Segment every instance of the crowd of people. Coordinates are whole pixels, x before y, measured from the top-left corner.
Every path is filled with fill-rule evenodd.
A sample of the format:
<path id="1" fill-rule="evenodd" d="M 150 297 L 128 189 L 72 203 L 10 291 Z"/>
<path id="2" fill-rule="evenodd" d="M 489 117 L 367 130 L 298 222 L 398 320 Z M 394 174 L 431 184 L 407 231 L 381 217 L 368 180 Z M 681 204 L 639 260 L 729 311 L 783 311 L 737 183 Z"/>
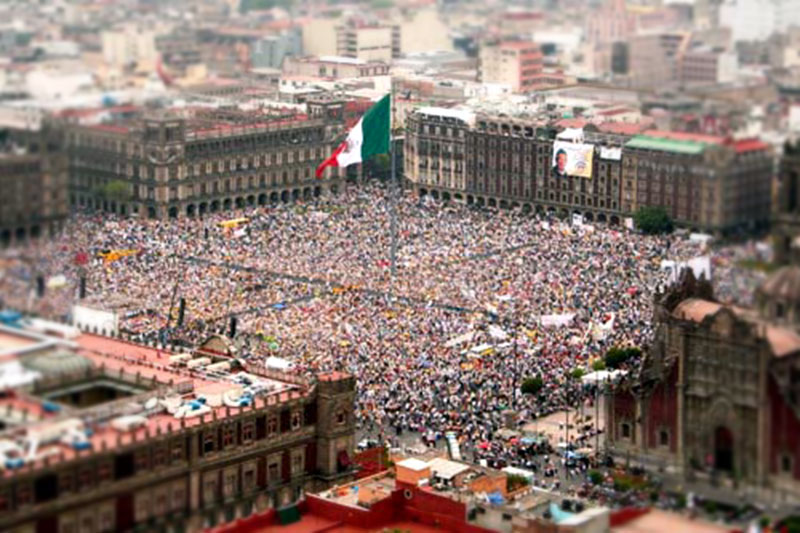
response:
<path id="1" fill-rule="evenodd" d="M 513 407 L 524 421 L 577 403 L 586 390 L 573 376 L 574 368 L 588 368 L 612 346 L 646 346 L 654 330 L 651 321 L 653 294 L 668 281 L 660 263 L 666 257 L 682 261 L 709 252 L 715 268 L 736 269 L 736 254 L 725 249 L 703 252 L 699 245 L 681 237 L 646 236 L 618 228 L 572 224 L 513 211 L 487 211 L 459 205 L 446 206 L 407 194 L 397 204 L 399 226 L 396 275 L 392 276 L 390 219 L 385 188 L 371 184 L 305 203 L 251 208 L 237 212 L 161 221 L 119 218 L 102 213 L 74 216 L 61 237 L 10 251 L 0 259 L 0 289 L 5 305 L 51 317 L 67 318 L 78 296 L 81 277 L 86 279 L 85 305 L 112 307 L 120 313 L 120 329 L 134 340 L 195 344 L 214 334 L 229 334 L 230 316 L 237 316 L 236 342 L 243 358 L 281 357 L 309 375 L 332 369 L 351 371 L 358 379 L 357 420 L 363 435 L 391 438 L 410 433 L 440 438 L 449 430 L 458 432 L 467 451 L 497 444 L 505 409 Z M 742 275 L 739 282 L 718 285 L 719 298 L 742 297 L 759 279 Z M 534 396 L 520 393 L 522 379 L 541 376 L 544 388 Z M 44 295 L 37 296 L 33 287 L 35 278 L 47 280 Z M 98 255 L 115 250 L 132 251 L 109 260 Z M 181 298 L 186 304 L 182 323 L 177 312 Z M 247 222 L 220 224 L 234 218 L 247 218 Z"/>

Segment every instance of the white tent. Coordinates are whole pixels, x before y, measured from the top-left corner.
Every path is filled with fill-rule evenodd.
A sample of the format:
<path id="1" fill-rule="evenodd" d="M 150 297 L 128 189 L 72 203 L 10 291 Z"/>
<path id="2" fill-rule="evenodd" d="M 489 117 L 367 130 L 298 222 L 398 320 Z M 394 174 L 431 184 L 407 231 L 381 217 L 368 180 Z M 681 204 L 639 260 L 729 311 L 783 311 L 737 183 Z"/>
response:
<path id="1" fill-rule="evenodd" d="M 540 324 L 544 327 L 561 327 L 566 326 L 571 324 L 575 316 L 575 313 L 567 313 L 563 314 L 543 315 L 540 318 Z"/>
<path id="2" fill-rule="evenodd" d="M 265 363 L 266 367 L 278 370 L 290 370 L 294 368 L 294 364 L 286 359 L 278 357 L 272 356 L 266 357 Z"/>

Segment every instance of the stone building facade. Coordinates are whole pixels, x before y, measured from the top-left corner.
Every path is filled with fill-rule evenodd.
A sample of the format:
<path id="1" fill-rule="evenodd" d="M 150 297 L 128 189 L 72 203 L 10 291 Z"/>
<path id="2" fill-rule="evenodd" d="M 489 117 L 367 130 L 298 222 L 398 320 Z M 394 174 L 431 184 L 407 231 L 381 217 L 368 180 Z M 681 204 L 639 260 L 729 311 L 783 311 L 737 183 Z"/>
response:
<path id="1" fill-rule="evenodd" d="M 326 100 L 318 103 L 310 102 L 308 115 L 291 114 L 279 117 L 219 111 L 188 119 L 175 116 L 147 117 L 127 123 L 91 126 L 66 125 L 66 150 L 69 160 L 69 199 L 72 207 L 94 209 L 149 218 L 193 217 L 215 212 L 300 199 L 308 199 L 339 190 L 338 173 L 329 171 L 327 179 L 320 181 L 314 177 L 314 171 L 320 162 L 331 153 L 334 143 L 343 130 L 344 102 Z"/>
<path id="2" fill-rule="evenodd" d="M 758 312 L 715 302 L 710 283 L 687 274 L 679 285 L 658 297 L 655 308 L 656 335 L 636 376 L 613 389 L 606 404 L 608 449 L 619 458 L 653 468 L 664 468 L 696 481 L 713 481 L 725 486 L 747 486 L 772 499 L 796 499 L 800 493 L 800 405 L 797 400 L 800 389 L 800 335 L 791 327 L 776 324 Z M 799 268 L 791 276 L 796 289 L 800 287 Z"/>
<path id="3" fill-rule="evenodd" d="M 354 399 L 356 382 L 352 376 L 327 373 L 309 389 L 257 400 L 250 408 L 215 411 L 199 420 L 178 420 L 154 431 L 148 426 L 128 432 L 120 431 L 114 440 L 101 437 L 113 429 L 98 428 L 90 440 L 93 446 L 85 450 L 65 451 L 14 469 L 7 467 L 0 482 L 0 530 L 15 533 L 66 533 L 132 531 L 194 531 L 272 508 L 282 508 L 297 502 L 305 492 L 316 492 L 352 479 L 350 456 L 355 447 Z M 124 374 L 96 367 L 84 373 L 85 378 L 121 379 Z M 87 420 L 112 407 L 100 406 L 71 413 Z M 54 383 L 40 382 L 32 393 L 43 395 Z M 137 386 L 144 380 L 138 375 L 124 377 Z"/>
<path id="4" fill-rule="evenodd" d="M 557 178 L 551 174 L 553 145 L 557 130 L 550 125 L 497 117 L 479 116 L 472 113 L 435 108 L 422 108 L 408 118 L 405 157 L 406 179 L 412 183 L 419 194 L 481 206 L 508 208 L 519 207 L 526 211 L 548 212 L 566 215 L 574 212 L 583 215 L 586 220 L 619 223 L 621 211 L 619 206 L 621 166 L 619 153 L 621 146 L 617 137 L 593 131 L 584 132 L 586 137 L 604 148 L 593 161 L 593 179 L 568 176 Z"/>
<path id="5" fill-rule="evenodd" d="M 689 227 L 712 231 L 725 231 L 767 223 L 770 215 L 773 160 L 769 146 L 757 140 L 733 140 L 728 138 L 653 131 L 634 136 L 605 133 L 592 124 L 583 128 L 582 143 L 590 145 L 593 152 L 591 177 L 555 176 L 553 170 L 553 147 L 559 140 L 559 128 L 545 121 L 479 115 L 470 111 L 436 108 L 421 108 L 408 117 L 405 156 L 406 178 L 420 194 L 482 206 L 497 207 L 520 207 L 524 210 L 562 215 L 581 214 L 588 221 L 619 223 L 643 206 L 662 206 L 676 222 Z"/>
<path id="6" fill-rule="evenodd" d="M 781 160 L 778 179 L 779 183 L 776 209 L 772 220 L 773 247 L 777 264 L 800 263 L 800 255 L 793 253 L 794 241 L 800 233 L 800 141 L 785 144 Z"/>
<path id="7" fill-rule="evenodd" d="M 67 170 L 61 150 L 60 138 L 57 131 L 46 127 L 38 132 L 14 132 L 10 146 L 0 149 L 0 247 L 20 243 L 43 236 L 56 235 L 69 215 L 67 192 Z"/>

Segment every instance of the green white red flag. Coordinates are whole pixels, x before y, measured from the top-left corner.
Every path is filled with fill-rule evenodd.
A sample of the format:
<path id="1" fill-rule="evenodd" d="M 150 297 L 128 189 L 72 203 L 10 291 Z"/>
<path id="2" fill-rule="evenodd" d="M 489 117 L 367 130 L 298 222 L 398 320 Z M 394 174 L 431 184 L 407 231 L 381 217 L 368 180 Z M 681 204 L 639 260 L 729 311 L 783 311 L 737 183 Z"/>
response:
<path id="1" fill-rule="evenodd" d="M 340 144 L 329 158 L 322 162 L 316 170 L 316 177 L 320 179 L 326 167 L 344 167 L 365 161 L 371 156 L 388 152 L 390 145 L 390 130 L 391 102 L 390 95 L 386 95 L 367 111 L 349 132 L 347 138 Z"/>

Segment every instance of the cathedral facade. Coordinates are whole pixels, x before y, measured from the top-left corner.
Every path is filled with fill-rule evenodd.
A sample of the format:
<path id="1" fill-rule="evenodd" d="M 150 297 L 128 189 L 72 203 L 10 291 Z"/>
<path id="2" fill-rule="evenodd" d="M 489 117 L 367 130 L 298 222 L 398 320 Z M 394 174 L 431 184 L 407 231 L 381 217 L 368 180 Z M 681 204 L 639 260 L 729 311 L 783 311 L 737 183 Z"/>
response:
<path id="1" fill-rule="evenodd" d="M 724 486 L 752 488 L 772 498 L 796 499 L 800 494 L 800 336 L 790 300 L 800 301 L 800 267 L 788 266 L 780 269 L 758 290 L 758 309 L 745 309 L 715 301 L 710 283 L 687 274 L 679 284 L 656 297 L 655 308 L 656 335 L 636 375 L 609 394 L 606 404 L 608 449 L 619 459 L 681 475 L 690 480 L 707 480 Z"/>

